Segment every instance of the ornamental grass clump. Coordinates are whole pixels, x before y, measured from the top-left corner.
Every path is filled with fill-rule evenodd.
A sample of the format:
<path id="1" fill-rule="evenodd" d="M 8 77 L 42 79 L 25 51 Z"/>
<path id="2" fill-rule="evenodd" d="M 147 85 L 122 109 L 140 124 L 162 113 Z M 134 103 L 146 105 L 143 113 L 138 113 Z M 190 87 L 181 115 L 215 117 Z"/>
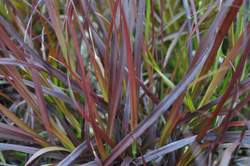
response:
<path id="1" fill-rule="evenodd" d="M 60 166 L 79 165 L 179 165 L 243 165 L 249 163 L 249 149 L 250 145 L 249 114 L 250 66 L 249 61 L 250 45 L 249 0 L 206 1 L 192 0 L 173 1 L 169 0 L 100 0 L 96 1 L 86 0 L 0 0 L 0 165 L 56 165 Z"/>

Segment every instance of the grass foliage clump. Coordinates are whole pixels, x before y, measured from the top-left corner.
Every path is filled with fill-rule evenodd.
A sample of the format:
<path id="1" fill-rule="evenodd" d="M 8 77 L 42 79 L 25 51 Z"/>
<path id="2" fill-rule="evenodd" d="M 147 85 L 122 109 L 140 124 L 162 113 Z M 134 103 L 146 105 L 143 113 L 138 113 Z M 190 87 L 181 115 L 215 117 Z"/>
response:
<path id="1" fill-rule="evenodd" d="M 243 165 L 249 162 L 249 114 L 250 66 L 249 61 L 250 45 L 249 0 L 227 0 L 221 1 L 191 0 L 174 1 L 170 0 L 21 0 L 0 0 L 0 165 L 56 165 L 60 166 L 77 165 L 170 165 Z"/>

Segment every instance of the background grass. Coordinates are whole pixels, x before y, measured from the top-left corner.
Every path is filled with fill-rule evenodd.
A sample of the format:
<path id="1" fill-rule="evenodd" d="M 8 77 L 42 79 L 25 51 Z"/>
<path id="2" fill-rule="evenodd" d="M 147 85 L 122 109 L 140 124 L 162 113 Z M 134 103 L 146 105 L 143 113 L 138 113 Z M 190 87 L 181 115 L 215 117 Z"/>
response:
<path id="1" fill-rule="evenodd" d="M 84 0 L 0 0 L 0 153 L 0 165 L 58 165 L 62 166 L 73 165 L 141 165 L 247 165 L 249 161 L 249 97 L 250 81 L 249 75 L 250 67 L 248 58 L 250 47 L 249 0 L 235 0 L 216 1 L 184 0 L 180 1 L 166 0 L 100 0 L 96 1 Z"/>

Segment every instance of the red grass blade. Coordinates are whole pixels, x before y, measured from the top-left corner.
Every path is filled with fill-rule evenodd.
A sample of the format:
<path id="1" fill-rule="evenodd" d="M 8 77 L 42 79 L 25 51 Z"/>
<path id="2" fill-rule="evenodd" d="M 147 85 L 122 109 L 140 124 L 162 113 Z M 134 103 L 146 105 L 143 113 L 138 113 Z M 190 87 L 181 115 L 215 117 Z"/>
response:
<path id="1" fill-rule="evenodd" d="M 138 110 L 137 101 L 137 91 L 136 76 L 134 62 L 132 54 L 131 42 L 130 41 L 130 36 L 129 32 L 126 18 L 124 12 L 123 8 L 121 9 L 121 13 L 123 20 L 124 35 L 123 36 L 125 39 L 127 55 L 128 71 L 128 75 L 130 87 L 130 91 L 131 99 L 130 97 L 132 109 L 131 114 L 131 127 L 133 131 L 137 125 L 138 121 L 138 115 L 137 108 Z"/>

